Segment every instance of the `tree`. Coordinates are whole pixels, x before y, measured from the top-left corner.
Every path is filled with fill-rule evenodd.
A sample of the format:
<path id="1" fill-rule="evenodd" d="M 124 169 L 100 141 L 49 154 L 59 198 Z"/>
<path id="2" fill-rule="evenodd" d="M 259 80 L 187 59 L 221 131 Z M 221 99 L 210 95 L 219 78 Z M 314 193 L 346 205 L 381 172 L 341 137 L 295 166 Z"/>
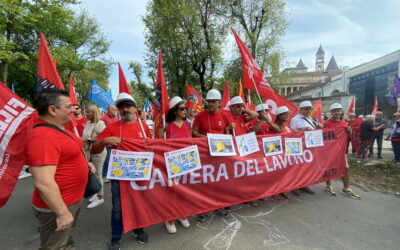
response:
<path id="1" fill-rule="evenodd" d="M 85 78 L 79 79 L 80 76 L 91 75 L 96 79 L 103 78 L 108 79 L 111 60 L 106 55 L 110 44 L 103 35 L 96 20 L 84 11 L 75 12 L 70 7 L 79 3 L 74 0 L 39 0 L 33 1 L 25 0 L 3 0 L 0 4 L 0 76 L 0 80 L 10 85 L 14 84 L 17 94 L 24 98 L 31 99 L 36 91 L 37 61 L 37 55 L 39 36 L 40 31 L 45 34 L 53 58 L 57 64 L 57 68 L 64 83 L 68 83 L 68 77 L 72 72 L 76 83 L 81 83 Z M 85 92 L 86 85 L 76 84 L 77 93 Z M 107 86 L 105 81 L 103 86 Z M 67 88 L 69 84 L 64 84 Z"/>
<path id="2" fill-rule="evenodd" d="M 222 58 L 221 45 L 225 41 L 228 26 L 228 22 L 219 14 L 223 9 L 225 1 L 213 0 L 200 1 L 190 0 L 183 1 L 171 0 L 152 0 L 147 7 L 148 12 L 143 19 L 146 27 L 146 44 L 148 48 L 147 59 L 147 65 L 152 68 L 156 67 L 157 58 L 159 49 L 163 51 L 164 67 L 166 78 L 169 82 L 169 91 L 174 95 L 178 95 L 183 96 L 185 89 L 185 84 L 188 82 L 195 85 L 199 83 L 203 96 L 213 86 L 215 79 L 215 75 L 222 65 Z"/>
<path id="3" fill-rule="evenodd" d="M 136 101 L 139 105 L 141 105 L 145 103 L 146 99 L 148 99 L 153 102 L 154 96 L 153 98 L 154 87 L 149 87 L 148 84 L 144 83 L 142 79 L 143 70 L 142 69 L 142 65 L 138 62 L 133 61 L 129 62 L 129 68 L 133 73 L 136 79 L 136 83 L 135 81 L 131 81 L 130 83 L 133 96 Z M 155 86 L 152 82 L 151 86 Z"/>

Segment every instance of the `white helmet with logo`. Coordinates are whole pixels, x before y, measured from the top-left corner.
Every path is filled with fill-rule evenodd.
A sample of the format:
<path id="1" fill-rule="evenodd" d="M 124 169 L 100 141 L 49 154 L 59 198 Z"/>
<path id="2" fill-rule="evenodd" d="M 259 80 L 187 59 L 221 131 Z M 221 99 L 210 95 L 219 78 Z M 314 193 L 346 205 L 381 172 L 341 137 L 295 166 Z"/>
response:
<path id="1" fill-rule="evenodd" d="M 243 99 L 239 96 L 236 96 L 232 98 L 229 104 L 229 106 L 235 105 L 238 104 L 244 104 L 244 103 Z"/>
<path id="2" fill-rule="evenodd" d="M 212 90 L 209 90 L 206 96 L 206 100 L 221 100 L 222 98 L 221 99 L 221 94 L 218 90 L 214 89 L 210 89 Z"/>

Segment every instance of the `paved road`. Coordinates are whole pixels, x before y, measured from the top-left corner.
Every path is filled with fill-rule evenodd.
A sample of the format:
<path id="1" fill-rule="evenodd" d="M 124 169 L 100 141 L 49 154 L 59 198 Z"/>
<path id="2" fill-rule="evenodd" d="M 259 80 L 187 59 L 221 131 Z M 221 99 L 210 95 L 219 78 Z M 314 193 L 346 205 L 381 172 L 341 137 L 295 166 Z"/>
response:
<path id="1" fill-rule="evenodd" d="M 316 191 L 315 195 L 303 194 L 290 200 L 275 200 L 270 198 L 266 201 L 261 201 L 260 206 L 256 208 L 246 205 L 239 205 L 232 207 L 231 214 L 228 218 L 220 218 L 210 212 L 206 223 L 197 223 L 193 218 L 189 218 L 192 225 L 188 230 L 178 226 L 178 232 L 174 235 L 168 234 L 162 224 L 154 225 L 146 229 L 150 236 L 150 242 L 146 245 L 141 245 L 134 240 L 130 234 L 126 234 L 123 238 L 122 249 L 208 249 L 212 250 L 223 249 L 372 249 L 400 249 L 400 198 L 395 195 L 363 190 L 353 186 L 353 190 L 362 195 L 362 200 L 356 200 L 339 195 L 342 185 L 340 181 L 333 182 L 338 195 L 334 198 L 323 193 L 324 184 L 319 184 L 312 187 Z M 37 222 L 33 216 L 30 204 L 32 188 L 32 182 L 31 177 L 19 180 L 13 195 L 7 205 L 0 209 L 0 249 L 37 249 L 39 242 L 37 230 Z M 102 205 L 91 210 L 83 207 L 74 236 L 79 249 L 107 249 L 110 233 L 110 214 L 111 210 L 110 193 L 110 184 L 106 184 L 106 202 Z M 385 143 L 383 155 L 387 161 L 393 158 L 389 143 Z"/>

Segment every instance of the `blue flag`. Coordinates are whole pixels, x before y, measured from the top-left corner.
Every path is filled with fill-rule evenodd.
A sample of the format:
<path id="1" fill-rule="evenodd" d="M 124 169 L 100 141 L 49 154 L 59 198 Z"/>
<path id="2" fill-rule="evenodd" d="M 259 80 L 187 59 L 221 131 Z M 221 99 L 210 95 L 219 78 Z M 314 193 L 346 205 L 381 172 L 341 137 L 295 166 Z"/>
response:
<path id="1" fill-rule="evenodd" d="M 14 85 L 12 83 L 11 88 L 12 92 L 15 93 Z"/>
<path id="2" fill-rule="evenodd" d="M 108 92 L 109 93 L 107 93 L 110 98 L 113 99 L 112 96 L 112 92 L 110 87 Z"/>
<path id="3" fill-rule="evenodd" d="M 111 97 L 109 97 L 108 93 L 103 90 L 101 86 L 97 84 L 95 80 L 92 80 L 92 83 L 88 98 L 91 102 L 92 101 L 101 107 L 102 107 L 105 111 L 109 105 L 114 105 L 114 102 Z"/>

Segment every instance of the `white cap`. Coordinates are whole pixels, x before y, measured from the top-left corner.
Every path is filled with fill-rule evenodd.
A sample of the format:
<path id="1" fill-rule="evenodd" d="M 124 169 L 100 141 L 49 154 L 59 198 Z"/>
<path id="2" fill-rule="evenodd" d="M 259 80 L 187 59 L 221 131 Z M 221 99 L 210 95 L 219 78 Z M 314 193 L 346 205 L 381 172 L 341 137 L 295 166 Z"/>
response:
<path id="1" fill-rule="evenodd" d="M 255 111 L 256 111 L 259 112 L 257 111 L 268 110 L 269 109 L 267 104 L 263 103 L 261 104 L 260 104 L 255 107 Z"/>
<path id="2" fill-rule="evenodd" d="M 229 104 L 229 106 L 235 105 L 238 104 L 244 104 L 243 100 L 240 96 L 236 96 L 232 98 Z"/>
<path id="3" fill-rule="evenodd" d="M 357 117 L 361 118 L 364 118 L 364 115 L 360 115 Z"/>
<path id="4" fill-rule="evenodd" d="M 118 107 L 118 106 L 123 104 L 135 106 L 136 108 L 136 102 L 132 96 L 126 93 L 119 93 L 115 102 L 116 106 Z"/>
<path id="5" fill-rule="evenodd" d="M 280 106 L 282 107 L 278 107 L 275 111 L 276 115 L 279 115 L 283 113 L 288 112 L 290 111 L 287 106 Z"/>
<path id="6" fill-rule="evenodd" d="M 312 103 L 309 101 L 304 101 L 300 103 L 299 108 L 312 107 Z"/>
<path id="7" fill-rule="evenodd" d="M 171 109 L 178 104 L 182 102 L 184 102 L 182 98 L 178 96 L 176 96 L 172 98 L 169 103 L 169 108 Z"/>
<path id="8" fill-rule="evenodd" d="M 342 109 L 342 105 L 339 103 L 334 103 L 330 106 L 330 110 L 337 109 Z"/>
<path id="9" fill-rule="evenodd" d="M 210 89 L 212 90 L 209 90 L 206 96 L 206 100 L 219 100 L 223 99 L 221 97 L 221 95 L 219 91 L 215 89 Z"/>

